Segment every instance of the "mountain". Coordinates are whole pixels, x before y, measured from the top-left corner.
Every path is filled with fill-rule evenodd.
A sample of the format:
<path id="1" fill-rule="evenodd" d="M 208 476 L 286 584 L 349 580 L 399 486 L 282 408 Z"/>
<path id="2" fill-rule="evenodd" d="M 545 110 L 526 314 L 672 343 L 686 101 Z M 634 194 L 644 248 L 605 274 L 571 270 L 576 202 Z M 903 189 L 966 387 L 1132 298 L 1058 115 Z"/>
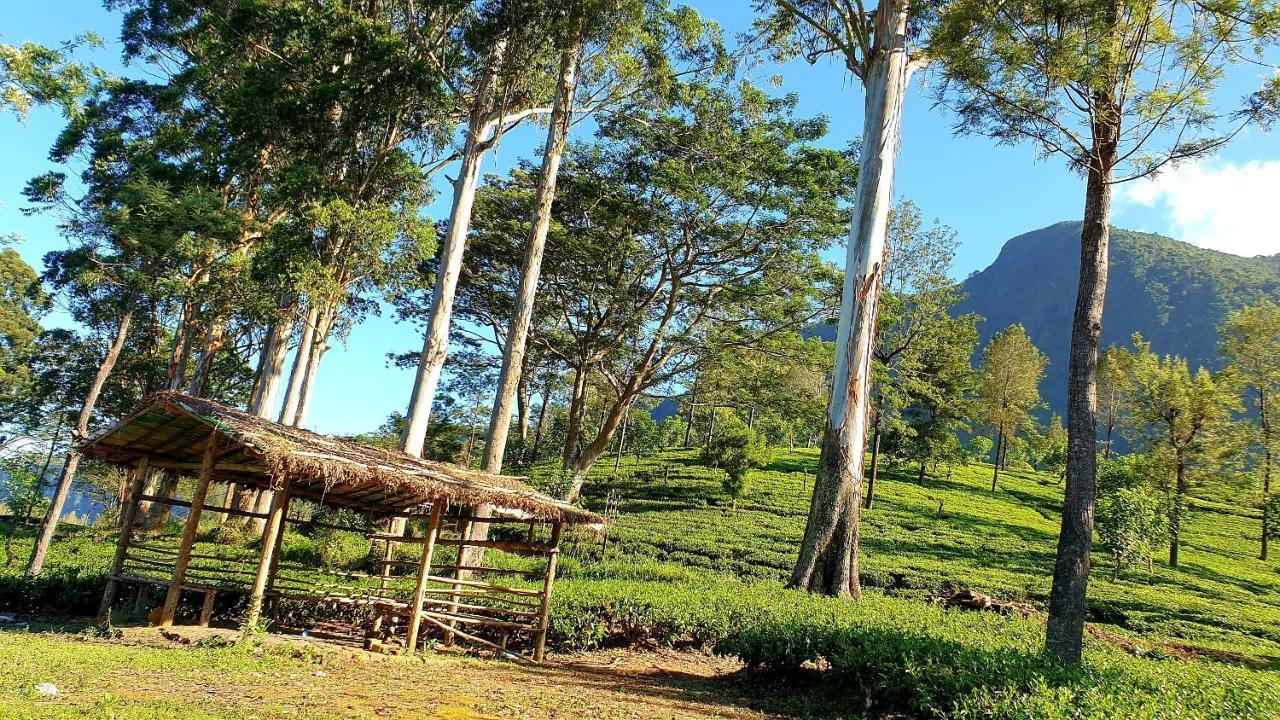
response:
<path id="1" fill-rule="evenodd" d="M 1182 355 L 1193 366 L 1219 367 L 1217 327 L 1230 310 L 1267 299 L 1280 303 L 1280 255 L 1247 258 L 1202 248 L 1159 235 L 1112 229 L 1109 279 L 1103 319 L 1102 345 L 1125 344 L 1136 330 L 1151 342 L 1154 352 Z M 968 298 L 956 308 L 960 313 L 974 312 L 986 319 L 978 325 L 983 345 L 997 331 L 1017 322 L 1023 324 L 1033 342 L 1050 358 L 1041 392 L 1053 412 L 1064 414 L 1069 345 L 1079 266 L 1079 238 L 1081 222 L 1061 222 L 1008 240 L 995 261 L 986 269 L 973 274 L 963 282 Z"/>

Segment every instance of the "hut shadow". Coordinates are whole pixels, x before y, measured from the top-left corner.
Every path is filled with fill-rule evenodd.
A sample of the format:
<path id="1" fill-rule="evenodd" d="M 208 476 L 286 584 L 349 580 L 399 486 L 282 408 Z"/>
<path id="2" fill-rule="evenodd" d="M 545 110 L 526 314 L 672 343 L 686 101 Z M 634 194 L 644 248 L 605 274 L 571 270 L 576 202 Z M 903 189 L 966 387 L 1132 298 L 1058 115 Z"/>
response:
<path id="1" fill-rule="evenodd" d="M 827 674 L 814 669 L 780 672 L 741 669 L 714 675 L 656 666 L 641 671 L 604 666 L 593 663 L 568 660 L 543 668 L 531 668 L 533 672 L 548 673 L 557 685 L 578 687 L 585 691 L 620 693 L 632 697 L 637 704 L 664 706 L 689 712 L 735 717 L 735 710 L 745 713 L 762 713 L 774 717 L 831 718 L 849 717 L 847 688 Z"/>

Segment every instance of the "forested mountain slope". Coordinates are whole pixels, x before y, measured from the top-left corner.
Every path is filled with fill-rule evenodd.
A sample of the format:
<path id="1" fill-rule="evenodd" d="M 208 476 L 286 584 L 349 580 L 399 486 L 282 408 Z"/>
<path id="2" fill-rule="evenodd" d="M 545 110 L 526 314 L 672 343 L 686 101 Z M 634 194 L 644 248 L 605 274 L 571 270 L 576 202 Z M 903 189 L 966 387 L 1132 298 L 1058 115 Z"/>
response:
<path id="1" fill-rule="evenodd" d="M 1151 342 L 1154 352 L 1179 354 L 1195 365 L 1217 366 L 1217 326 L 1231 309 L 1270 299 L 1280 303 L 1280 256 L 1246 258 L 1202 248 L 1159 235 L 1114 229 L 1110 251 L 1111 267 L 1104 315 L 1103 344 L 1126 343 L 1133 332 L 1140 332 Z M 973 312 L 986 318 L 979 326 L 983 344 L 995 333 L 1013 323 L 1022 323 L 1034 343 L 1051 359 L 1041 393 L 1054 412 L 1064 413 L 1067 361 L 1079 263 L 1080 222 L 1062 222 L 1009 239 L 992 265 L 966 279 L 963 286 L 969 297 L 955 308 L 959 313 Z"/>

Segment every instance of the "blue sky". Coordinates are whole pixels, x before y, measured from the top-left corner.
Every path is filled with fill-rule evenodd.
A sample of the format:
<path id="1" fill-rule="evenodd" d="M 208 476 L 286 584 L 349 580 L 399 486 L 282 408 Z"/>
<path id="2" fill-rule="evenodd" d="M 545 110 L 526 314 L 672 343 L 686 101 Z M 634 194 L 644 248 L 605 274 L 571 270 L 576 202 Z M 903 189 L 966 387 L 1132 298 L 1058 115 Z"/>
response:
<path id="1" fill-rule="evenodd" d="M 925 214 L 955 228 L 961 244 L 954 271 L 958 279 L 989 264 L 1009 237 L 1062 220 L 1080 218 L 1084 183 L 1058 160 L 1038 162 L 1031 146 L 998 147 L 984 137 L 953 137 L 951 115 L 933 106 L 918 75 L 904 112 L 903 144 L 897 172 L 896 197 L 913 199 Z M 1241 255 L 1280 253 L 1280 236 L 1273 218 L 1275 198 L 1280 195 L 1280 141 L 1251 128 L 1216 158 L 1164 174 L 1154 182 L 1122 188 L 1117 195 L 1115 223 L 1127 228 L 1157 232 Z M 336 346 L 324 359 L 308 425 L 323 432 L 346 433 L 373 429 L 392 411 L 405 409 L 412 385 L 412 372 L 386 367 L 386 353 L 420 348 L 419 331 L 385 314 L 358 326 L 344 346 Z M 51 217 L 23 217 L 21 189 L 29 178 L 52 168 L 46 153 L 63 122 L 56 112 L 37 108 L 24 124 L 7 115 L 0 119 L 0 234 L 18 233 L 23 239 L 16 248 L 37 268 L 44 253 L 63 244 Z M 8 0 L 0 4 L 0 42 L 14 44 L 32 40 L 50 45 L 88 31 L 106 38 L 107 46 L 84 57 L 117 73 L 142 74 L 146 68 L 123 68 L 118 43 L 119 17 L 104 10 L 100 0 L 46 0 L 24 3 Z M 782 66 L 766 65 L 752 72 L 762 85 L 774 74 L 783 77 L 781 91 L 799 94 L 801 115 L 826 115 L 830 120 L 829 144 L 842 147 L 861 132 L 861 90 L 840 67 L 830 64 L 813 66 L 797 61 Z M 529 127 L 508 135 L 485 169 L 498 174 L 535 152 L 543 132 Z M 736 0 L 694 0 L 693 7 L 719 22 L 730 36 L 750 27 L 750 4 Z M 1224 88 L 1223 100 L 1235 100 L 1257 82 L 1257 70 L 1236 72 Z M 448 192 L 430 211 L 438 217 L 447 212 Z"/>

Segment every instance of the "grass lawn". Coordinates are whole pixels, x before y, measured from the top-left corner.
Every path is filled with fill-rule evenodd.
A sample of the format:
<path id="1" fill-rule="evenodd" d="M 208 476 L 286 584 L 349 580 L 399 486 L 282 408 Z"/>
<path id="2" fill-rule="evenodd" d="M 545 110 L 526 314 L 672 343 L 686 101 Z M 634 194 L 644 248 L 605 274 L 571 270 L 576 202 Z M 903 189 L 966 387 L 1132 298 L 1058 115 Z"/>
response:
<path id="1" fill-rule="evenodd" d="M 219 645 L 220 636 L 206 635 L 189 644 L 167 640 L 151 629 L 128 629 L 123 638 L 107 641 L 59 632 L 0 632 L 0 718 L 99 718 L 151 720 L 377 718 L 460 720 L 472 718 L 769 718 L 773 710 L 806 715 L 817 709 L 815 692 L 792 694 L 783 702 L 768 683 L 748 682 L 739 674 L 740 664 L 726 659 L 684 653 L 615 651 L 562 655 L 541 668 L 437 654 L 412 659 L 388 657 L 278 640 L 255 650 Z M 58 687 L 56 696 L 40 695 L 35 686 L 50 681 Z M 178 628 L 179 635 L 195 635 L 195 628 Z"/>

